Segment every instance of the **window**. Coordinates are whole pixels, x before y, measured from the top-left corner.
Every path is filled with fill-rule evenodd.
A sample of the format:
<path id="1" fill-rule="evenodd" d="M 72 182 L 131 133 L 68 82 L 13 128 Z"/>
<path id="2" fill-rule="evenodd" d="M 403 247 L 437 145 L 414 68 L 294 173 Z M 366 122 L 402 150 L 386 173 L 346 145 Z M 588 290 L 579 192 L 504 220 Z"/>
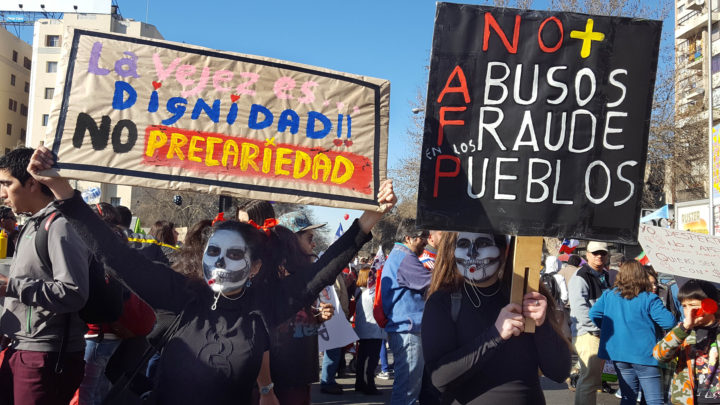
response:
<path id="1" fill-rule="evenodd" d="M 48 125 L 49 115 L 47 114 L 43 114 L 42 117 L 42 126 L 46 126 Z"/>
<path id="2" fill-rule="evenodd" d="M 23 116 L 27 117 L 28 115 L 28 106 L 24 105 L 25 104 L 20 104 L 20 114 Z"/>
<path id="3" fill-rule="evenodd" d="M 13 74 L 11 74 L 10 82 L 11 86 L 15 86 L 16 78 L 17 77 Z"/>
<path id="4" fill-rule="evenodd" d="M 60 45 L 60 36 L 58 35 L 48 35 L 46 36 L 45 45 L 47 47 L 59 47 Z"/>
<path id="5" fill-rule="evenodd" d="M 45 88 L 45 93 L 44 98 L 47 99 L 52 99 L 52 98 L 54 94 L 54 88 Z"/>
<path id="6" fill-rule="evenodd" d="M 26 130 L 25 128 L 21 128 L 20 133 L 20 140 L 23 142 L 25 142 L 26 138 Z"/>
<path id="7" fill-rule="evenodd" d="M 10 99 L 9 100 L 9 109 L 12 111 L 17 112 L 17 104 L 18 104 L 16 100 Z"/>
<path id="8" fill-rule="evenodd" d="M 12 135 L 12 124 L 8 123 L 6 127 L 6 132 L 8 136 Z"/>
<path id="9" fill-rule="evenodd" d="M 25 92 L 28 93 L 29 93 L 29 82 L 25 82 L 24 89 Z"/>
<path id="10" fill-rule="evenodd" d="M 46 72 L 49 73 L 56 73 L 57 71 L 58 62 L 54 61 L 48 61 L 46 67 Z"/>
<path id="11" fill-rule="evenodd" d="M 120 205 L 121 205 L 121 197 L 111 197 L 110 200 L 110 204 L 116 207 Z"/>
<path id="12" fill-rule="evenodd" d="M 30 70 L 31 68 L 31 60 L 29 58 L 25 57 L 24 56 L 24 60 L 23 64 L 26 69 Z"/>
<path id="13" fill-rule="evenodd" d="M 12 58 L 13 62 L 17 62 L 18 58 L 18 52 L 14 50 L 13 51 Z"/>

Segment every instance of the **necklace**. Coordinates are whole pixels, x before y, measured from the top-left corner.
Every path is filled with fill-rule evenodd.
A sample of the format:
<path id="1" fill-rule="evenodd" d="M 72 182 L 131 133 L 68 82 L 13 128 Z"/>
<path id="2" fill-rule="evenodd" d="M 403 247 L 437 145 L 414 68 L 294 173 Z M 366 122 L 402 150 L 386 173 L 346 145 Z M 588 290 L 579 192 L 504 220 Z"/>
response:
<path id="1" fill-rule="evenodd" d="M 497 294 L 500 290 L 500 283 L 498 283 L 498 287 L 493 293 L 487 294 L 483 293 L 478 286 L 477 286 L 467 281 L 463 283 L 463 287 L 471 303 L 475 308 L 479 308 L 482 304 L 482 300 L 481 300 L 480 296 L 487 297 L 491 297 Z M 468 283 L 470 286 L 470 290 L 474 293 L 471 295 L 467 287 Z M 473 299 L 473 295 L 477 301 L 477 302 Z"/>
<path id="2" fill-rule="evenodd" d="M 243 297 L 247 289 L 246 287 L 237 297 L 229 297 L 221 292 L 217 292 L 214 296 L 214 301 L 211 307 L 211 310 L 215 311 L 217 307 L 217 303 L 220 297 L 221 296 L 222 296 L 227 299 L 233 301 L 235 301 Z"/>

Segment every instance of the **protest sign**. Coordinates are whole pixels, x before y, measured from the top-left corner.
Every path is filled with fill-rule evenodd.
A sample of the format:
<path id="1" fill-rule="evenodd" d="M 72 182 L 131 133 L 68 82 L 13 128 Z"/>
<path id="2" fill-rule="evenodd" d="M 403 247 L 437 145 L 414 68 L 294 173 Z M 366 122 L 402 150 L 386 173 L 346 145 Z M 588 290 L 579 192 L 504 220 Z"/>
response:
<path id="1" fill-rule="evenodd" d="M 318 344 L 320 351 L 343 347 L 358 340 L 357 335 L 346 318 L 341 306 L 339 298 L 336 293 L 333 286 L 326 286 L 320 295 L 319 301 L 323 303 L 332 303 L 335 309 L 334 315 L 327 321 L 322 324 L 318 329 Z"/>
<path id="2" fill-rule="evenodd" d="M 640 224 L 639 241 L 649 261 L 656 271 L 685 277 L 705 280 L 717 283 L 720 282 L 720 237 L 683 230 Z"/>
<path id="3" fill-rule="evenodd" d="M 81 30 L 68 30 L 63 41 L 63 57 L 46 142 L 59 156 L 60 174 L 67 177 L 111 183 L 239 195 L 243 197 L 364 209 L 376 207 L 374 200 L 381 180 L 386 175 L 389 87 L 388 81 L 268 58 L 219 51 L 177 43 Z"/>
<path id="4" fill-rule="evenodd" d="M 424 228 L 468 231 L 487 230 L 505 234 L 603 240 L 630 243 L 636 242 L 653 92 L 661 29 L 659 21 L 558 12 L 547 12 L 444 3 L 438 3 L 431 59 L 418 200 L 418 224 Z"/>

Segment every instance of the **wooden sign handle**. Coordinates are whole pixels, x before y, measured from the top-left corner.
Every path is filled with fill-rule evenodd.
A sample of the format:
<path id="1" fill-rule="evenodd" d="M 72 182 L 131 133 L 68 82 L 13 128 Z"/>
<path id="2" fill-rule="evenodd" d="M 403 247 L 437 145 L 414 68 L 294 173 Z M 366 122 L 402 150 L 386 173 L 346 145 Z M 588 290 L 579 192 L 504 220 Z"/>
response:
<path id="1" fill-rule="evenodd" d="M 540 271 L 542 267 L 542 255 L 543 237 L 525 236 L 517 236 L 515 240 L 513 263 L 513 270 L 510 301 L 518 304 L 522 306 L 523 297 L 526 293 L 539 291 Z M 530 333 L 534 333 L 535 329 L 535 322 L 531 319 L 525 318 L 525 332 Z"/>

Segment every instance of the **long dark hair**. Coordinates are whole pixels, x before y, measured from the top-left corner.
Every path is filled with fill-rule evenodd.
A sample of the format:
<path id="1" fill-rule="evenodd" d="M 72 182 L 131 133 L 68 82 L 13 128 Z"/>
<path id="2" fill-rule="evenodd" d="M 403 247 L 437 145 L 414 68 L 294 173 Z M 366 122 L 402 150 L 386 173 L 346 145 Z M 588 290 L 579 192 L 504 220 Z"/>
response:
<path id="1" fill-rule="evenodd" d="M 312 257 L 305 254 L 300 245 L 297 235 L 289 229 L 282 226 L 278 225 L 272 228 L 268 242 L 267 248 L 269 259 L 268 265 L 271 266 L 273 271 L 268 271 L 268 276 L 280 278 L 297 272 L 308 267 L 312 264 Z"/>
<path id="2" fill-rule="evenodd" d="M 459 232 L 443 232 L 438 245 L 435 267 L 433 271 L 430 285 L 427 294 L 428 297 L 438 290 L 452 292 L 459 291 L 464 281 L 464 277 L 458 272 L 455 256 L 455 249 Z M 507 281 L 512 272 L 512 261 L 506 259 L 511 256 L 509 251 L 506 237 L 503 235 L 495 235 L 494 240 L 501 252 L 502 259 L 498 275 L 503 282 Z"/>
<path id="3" fill-rule="evenodd" d="M 198 222 L 191 227 L 186 236 L 182 246 L 175 254 L 173 258 L 173 269 L 189 278 L 203 280 L 201 268 L 196 264 L 201 262 L 205 247 L 207 243 L 212 225 L 212 220 L 206 219 Z"/>
<path id="4" fill-rule="evenodd" d="M 455 249 L 458 236 L 458 232 L 443 232 L 438 248 L 435 265 L 427 295 L 429 297 L 437 291 L 453 292 L 460 291 L 464 282 L 464 278 L 458 270 L 455 259 Z M 513 273 L 513 258 L 514 254 L 513 243 L 509 242 L 505 235 L 494 235 L 495 245 L 500 248 L 502 260 L 498 273 L 501 288 L 509 295 Z M 547 307 L 545 321 L 549 322 L 558 335 L 564 338 L 562 331 L 555 316 L 556 307 L 555 302 L 550 293 L 543 283 L 540 283 L 538 291 L 546 297 Z M 571 343 L 565 339 L 567 345 Z"/>
<path id="5" fill-rule="evenodd" d="M 154 223 L 149 231 L 149 235 L 156 239 L 159 242 L 173 246 L 177 243 L 174 231 L 175 228 L 174 223 L 163 220 L 159 220 Z"/>

